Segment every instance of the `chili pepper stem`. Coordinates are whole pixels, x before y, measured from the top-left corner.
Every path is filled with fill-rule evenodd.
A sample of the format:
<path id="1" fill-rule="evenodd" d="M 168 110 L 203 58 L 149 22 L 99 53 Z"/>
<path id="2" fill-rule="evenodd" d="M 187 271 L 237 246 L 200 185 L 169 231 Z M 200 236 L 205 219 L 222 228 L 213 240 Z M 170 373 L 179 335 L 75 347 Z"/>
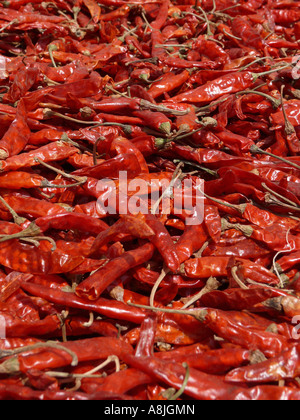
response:
<path id="1" fill-rule="evenodd" d="M 278 109 L 281 104 L 281 101 L 263 92 L 252 90 L 248 90 L 250 91 L 245 91 L 239 92 L 235 95 L 239 95 L 254 94 L 259 95 L 269 100 L 273 105 L 274 109 Z"/>
<path id="2" fill-rule="evenodd" d="M 0 160 L 4 160 L 8 158 L 9 156 L 9 155 L 4 149 L 0 149 Z"/>
<path id="3" fill-rule="evenodd" d="M 236 282 L 242 289 L 247 290 L 250 288 L 244 284 L 241 280 L 237 274 L 238 267 L 237 266 L 233 266 L 235 267 L 232 267 L 231 272 L 233 278 Z"/>
<path id="4" fill-rule="evenodd" d="M 259 58 L 250 63 L 243 67 L 239 69 L 239 71 L 243 71 L 247 69 L 253 65 L 261 61 L 268 60 L 270 60 L 270 57 L 262 57 L 260 58 Z"/>
<path id="5" fill-rule="evenodd" d="M 19 23 L 20 22 L 16 19 L 13 19 L 13 20 L 9 22 L 9 23 L 5 25 L 0 29 L 0 33 L 2 32 L 9 27 Z"/>
<path id="6" fill-rule="evenodd" d="M 53 55 L 53 51 L 57 51 L 58 49 L 56 45 L 52 44 L 53 45 L 49 45 L 48 50 L 51 61 L 54 68 L 57 68 L 58 67 L 54 59 Z"/>
<path id="7" fill-rule="evenodd" d="M 143 109 L 149 110 L 153 110 L 164 113 L 169 114 L 176 116 L 182 116 L 186 115 L 190 112 L 189 110 L 183 111 L 181 111 L 170 109 L 161 105 L 157 105 L 150 102 L 146 100 L 142 99 L 140 101 L 140 108 Z"/>
<path id="8" fill-rule="evenodd" d="M 252 145 L 250 149 L 250 152 L 254 154 L 263 154 L 272 157 L 281 161 L 288 164 L 289 165 L 296 168 L 296 169 L 300 170 L 300 166 L 286 159 L 269 152 L 263 150 L 257 146 L 256 145 Z"/>
<path id="9" fill-rule="evenodd" d="M 1 203 L 5 206 L 12 216 L 14 220 L 14 223 L 20 226 L 22 224 L 27 221 L 26 220 L 26 219 L 19 216 L 10 205 L 6 202 L 2 196 L 0 196 L 0 199 Z"/>
<path id="10" fill-rule="evenodd" d="M 287 136 L 294 134 L 296 134 L 296 130 L 295 129 L 289 120 L 284 106 L 284 98 L 283 94 L 285 86 L 281 86 L 281 98 L 282 110 L 285 122 L 285 132 Z"/>
<path id="11" fill-rule="evenodd" d="M 184 160 L 181 160 L 175 159 L 172 161 L 176 164 L 180 163 L 181 162 L 187 165 L 189 165 L 193 167 L 197 168 L 203 171 L 208 173 L 208 174 L 217 178 L 218 176 L 217 172 L 213 170 L 206 168 L 196 163 Z"/>
<path id="12" fill-rule="evenodd" d="M 105 141 L 105 139 L 102 135 L 101 138 L 100 136 L 94 144 L 93 147 L 93 161 L 95 167 L 97 164 L 97 148 L 100 141 Z"/>
<path id="13" fill-rule="evenodd" d="M 267 75 L 275 73 L 286 69 L 291 67 L 291 64 L 288 64 L 288 65 L 278 68 L 273 69 L 265 72 L 259 73 L 252 73 L 254 81 L 258 80 L 257 79 Z"/>
<path id="14" fill-rule="evenodd" d="M 80 181 L 75 183 L 69 184 L 51 184 L 48 180 L 42 181 L 40 186 L 37 187 L 40 189 L 61 189 L 74 188 L 82 185 L 87 182 L 87 178 L 85 178 Z M 47 197 L 49 198 L 50 197 L 51 199 L 51 196 Z"/>
<path id="15" fill-rule="evenodd" d="M 40 229 L 35 223 L 36 222 L 32 222 L 27 228 L 20 232 L 14 234 L 8 235 L 0 235 L 0 243 L 8 240 L 15 239 L 29 238 L 37 236 L 41 234 L 42 233 Z"/>
<path id="16" fill-rule="evenodd" d="M 30 243 L 34 244 L 33 245 L 38 247 L 40 241 L 47 241 L 51 243 L 52 245 L 51 251 L 53 252 L 55 251 L 57 247 L 56 243 L 53 238 L 46 236 L 35 236 L 32 238 L 20 238 L 20 240 Z"/>
<path id="17" fill-rule="evenodd" d="M 80 183 L 84 183 L 88 180 L 87 179 L 86 177 L 79 177 L 71 174 L 67 174 L 67 173 L 56 168 L 55 167 L 44 162 L 42 160 L 37 157 L 36 156 L 35 161 L 49 169 L 64 177 L 68 179 L 73 179 L 78 182 Z"/>
<path id="18" fill-rule="evenodd" d="M 190 369 L 187 363 L 183 363 L 182 365 L 186 370 L 186 374 L 183 383 L 181 387 L 173 396 L 168 399 L 171 401 L 175 401 L 183 394 L 184 394 L 185 389 L 188 383 L 190 375 Z"/>
<path id="19" fill-rule="evenodd" d="M 197 7 L 198 11 L 199 9 L 203 15 L 207 25 L 207 36 L 209 37 L 213 37 L 213 34 L 211 30 L 211 22 L 208 18 L 207 14 L 204 10 L 199 4 Z"/>
<path id="20" fill-rule="evenodd" d="M 286 202 L 289 205 L 296 208 L 297 209 L 299 209 L 299 205 L 298 207 L 297 204 L 290 200 L 278 193 L 274 191 L 270 188 L 264 183 L 262 183 L 262 187 L 267 191 L 273 195 L 281 200 Z"/>
<path id="21" fill-rule="evenodd" d="M 0 374 L 5 374 L 7 375 L 17 373 L 20 371 L 20 367 L 19 364 L 18 359 L 16 356 L 7 360 L 3 363 L 0 366 Z"/>
<path id="22" fill-rule="evenodd" d="M 237 211 L 242 214 L 244 213 L 246 208 L 247 204 L 235 205 L 231 204 L 219 199 L 217 199 L 208 195 L 201 190 L 200 191 L 204 196 L 205 197 L 210 200 L 217 203 L 233 209 Z"/>
<path id="23" fill-rule="evenodd" d="M 155 215 L 159 212 L 159 208 L 160 204 L 167 196 L 171 196 L 172 195 L 172 191 L 175 184 L 179 178 L 182 174 L 181 168 L 184 166 L 183 162 L 179 162 L 179 163 L 173 174 L 172 179 L 169 186 L 164 192 L 161 196 L 153 206 L 151 212 L 151 214 Z"/>
<path id="24" fill-rule="evenodd" d="M 205 294 L 218 289 L 221 285 L 217 280 L 215 277 L 210 277 L 207 281 L 207 282 L 204 288 L 198 293 L 186 302 L 182 308 L 182 310 L 185 310 L 196 302 Z"/>
<path id="25" fill-rule="evenodd" d="M 68 348 L 56 342 L 52 341 L 47 341 L 49 342 L 44 342 L 38 343 L 28 346 L 26 346 L 12 350 L 1 350 L 0 353 L 0 358 L 4 358 L 10 356 L 15 356 L 18 354 L 35 350 L 39 348 L 51 348 L 63 351 L 69 354 L 72 358 L 71 366 L 73 367 L 77 366 L 79 361 L 78 358 L 77 354 Z M 0 366 L 0 373 L 2 367 L 7 361 Z M 12 373 L 11 370 L 10 373 Z"/>
<path id="26" fill-rule="evenodd" d="M 272 205 L 276 205 L 282 207 L 283 207 L 291 211 L 298 212 L 300 211 L 300 208 L 298 207 L 292 206 L 283 202 L 270 193 L 266 193 L 265 196 L 265 202 Z"/>
<path id="27" fill-rule="evenodd" d="M 290 248 L 286 250 L 282 250 L 276 253 L 276 254 L 273 258 L 273 262 L 272 260 L 273 265 L 273 269 L 278 278 L 280 282 L 280 288 L 282 289 L 285 287 L 284 282 L 281 275 L 280 275 L 279 271 L 281 268 L 276 262 L 277 259 L 280 254 L 284 253 L 288 253 L 292 251 L 293 249 L 289 241 L 289 236 L 290 230 L 289 228 L 286 234 L 286 242 L 289 247 Z"/>
<path id="28" fill-rule="evenodd" d="M 253 228 L 250 226 L 238 224 L 233 224 L 228 222 L 226 219 L 222 218 L 221 222 L 222 224 L 222 230 L 236 229 L 243 233 L 245 236 L 250 237 L 252 236 L 253 232 Z"/>
<path id="29" fill-rule="evenodd" d="M 150 296 L 150 306 L 154 306 L 155 296 L 156 293 L 160 285 L 166 276 L 170 271 L 169 269 L 165 268 L 163 268 L 160 275 L 152 289 Z"/>
<path id="30" fill-rule="evenodd" d="M 184 315 L 191 316 L 198 320 L 198 321 L 203 322 L 206 318 L 207 312 L 205 309 L 197 310 L 193 309 L 189 311 L 187 310 L 179 310 L 149 306 L 145 305 L 135 304 L 129 301 L 128 300 L 127 305 L 142 309 L 151 310 L 155 312 L 159 312 L 175 314 L 179 314 Z"/>

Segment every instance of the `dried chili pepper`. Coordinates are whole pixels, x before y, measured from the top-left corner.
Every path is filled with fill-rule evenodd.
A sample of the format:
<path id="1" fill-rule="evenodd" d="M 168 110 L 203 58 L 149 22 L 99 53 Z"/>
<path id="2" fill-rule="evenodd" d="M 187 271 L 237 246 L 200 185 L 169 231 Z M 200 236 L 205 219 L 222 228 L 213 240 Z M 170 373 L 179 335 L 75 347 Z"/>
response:
<path id="1" fill-rule="evenodd" d="M 111 261 L 102 269 L 96 272 L 78 286 L 76 290 L 77 295 L 83 298 L 87 298 L 90 300 L 96 300 L 111 283 L 121 275 L 126 273 L 129 269 L 147 262 L 153 254 L 154 248 L 152 244 L 147 244 L 135 250 L 126 252 L 122 256 Z"/>

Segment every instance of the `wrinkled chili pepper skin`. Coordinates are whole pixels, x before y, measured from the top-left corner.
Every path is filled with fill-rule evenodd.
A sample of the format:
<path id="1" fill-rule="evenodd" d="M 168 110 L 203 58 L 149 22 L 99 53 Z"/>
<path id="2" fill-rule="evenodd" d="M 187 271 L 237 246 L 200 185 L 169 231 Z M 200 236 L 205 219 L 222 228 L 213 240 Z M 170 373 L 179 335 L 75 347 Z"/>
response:
<path id="1" fill-rule="evenodd" d="M 299 370 L 300 366 L 299 361 L 299 344 L 298 346 L 294 346 L 290 349 L 283 352 L 276 357 L 252 366 L 238 368 L 227 374 L 226 379 L 229 382 L 242 382 L 265 383 L 296 378 L 299 374 Z"/>
<path id="2" fill-rule="evenodd" d="M 204 323 L 216 333 L 223 337 L 227 336 L 227 334 L 230 334 L 232 342 L 247 348 L 250 350 L 258 349 L 268 357 L 273 357 L 279 354 L 288 347 L 288 341 L 283 337 L 269 332 L 254 330 L 256 329 L 244 329 L 239 323 L 239 317 L 238 313 L 233 313 L 210 309 L 206 309 L 204 316 Z M 244 318 L 241 314 L 241 320 Z"/>
<path id="3" fill-rule="evenodd" d="M 136 308 L 131 308 L 120 302 L 114 302 L 114 304 L 109 300 L 101 298 L 93 302 L 89 302 L 80 298 L 74 294 L 53 289 L 48 287 L 27 283 L 22 284 L 22 288 L 33 295 L 43 297 L 46 299 L 48 294 L 48 300 L 59 305 L 80 309 L 87 311 L 92 311 L 113 318 L 120 320 L 126 320 L 135 323 L 140 324 L 145 317 L 144 313 Z"/>
<path id="4" fill-rule="evenodd" d="M 129 251 L 118 258 L 109 262 L 104 268 L 98 271 L 83 282 L 76 288 L 76 292 L 79 297 L 86 298 L 89 300 L 95 300 L 100 297 L 100 296 L 109 285 L 121 275 L 126 273 L 131 268 L 133 268 L 146 262 L 152 257 L 154 250 L 153 245 L 149 243 L 134 251 Z"/>
<path id="5" fill-rule="evenodd" d="M 216 276 L 214 277 L 222 276 L 226 276 L 229 265 L 232 260 L 230 257 L 204 257 L 202 258 L 189 260 L 185 262 L 185 274 L 190 278 L 207 278 L 211 276 Z"/>
<path id="6" fill-rule="evenodd" d="M 75 353 L 81 361 L 86 361 L 106 359 L 109 355 L 114 354 L 117 356 L 121 356 L 123 352 L 133 353 L 130 345 L 116 338 L 98 337 L 63 344 L 63 346 Z M 37 358 L 35 352 L 40 353 L 39 348 L 32 353 L 23 354 L 18 357 L 19 369 L 25 373 L 31 369 L 36 369 L 40 370 L 57 368 L 65 366 L 70 364 L 70 355 L 62 351 L 56 351 L 52 352 L 50 348 L 47 352 L 44 348 Z"/>
<path id="7" fill-rule="evenodd" d="M 35 220 L 35 224 L 40 228 L 43 233 L 50 229 L 59 229 L 68 230 L 75 229 L 82 230 L 89 233 L 97 235 L 108 227 L 103 221 L 89 217 L 84 215 L 73 213 L 66 213 L 53 216 L 48 216 L 43 218 L 39 218 Z"/>
<path id="8" fill-rule="evenodd" d="M 234 399 L 234 393 L 240 388 L 226 385 L 222 380 L 192 368 L 190 368 L 190 374 L 188 383 L 185 389 L 185 394 L 198 400 L 211 400 Z M 169 386 L 179 389 L 182 385 L 185 375 L 185 369 L 180 365 L 174 365 L 173 363 L 160 360 L 153 357 L 142 358 L 138 358 L 129 355 L 125 357 L 126 363 L 130 364 L 131 366 L 139 369 L 151 376 L 165 383 Z"/>
<path id="9" fill-rule="evenodd" d="M 17 155 L 24 149 L 27 144 L 29 140 L 30 134 L 30 130 L 27 124 L 27 119 L 26 108 L 23 100 L 21 100 L 18 106 L 15 119 L 12 123 L 9 129 L 5 135 L 0 141 L 0 153 L 1 159 L 5 159 L 11 156 Z"/>

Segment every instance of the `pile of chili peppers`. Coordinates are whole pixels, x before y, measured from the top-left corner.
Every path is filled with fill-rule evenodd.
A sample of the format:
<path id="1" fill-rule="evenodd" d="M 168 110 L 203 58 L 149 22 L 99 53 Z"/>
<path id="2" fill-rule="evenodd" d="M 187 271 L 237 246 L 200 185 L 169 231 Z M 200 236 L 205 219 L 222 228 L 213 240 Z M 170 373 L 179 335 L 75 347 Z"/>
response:
<path id="1" fill-rule="evenodd" d="M 159 400 L 300 400 L 300 224 L 300 2 L 287 0 L 127 0 L 51 0 L 4 0 L 0 5 L 0 318 L 6 338 L 0 340 L 0 399 Z M 128 172 L 128 181 L 145 181 L 160 191 L 165 180 L 186 179 L 204 182 L 204 223 L 189 226 L 186 215 L 172 205 L 169 214 L 163 213 L 159 202 L 153 203 L 146 190 L 139 193 L 149 209 L 149 214 L 100 213 L 98 203 L 106 201 L 109 191 L 99 192 L 98 182 L 108 177 L 118 183 L 120 171 Z"/>

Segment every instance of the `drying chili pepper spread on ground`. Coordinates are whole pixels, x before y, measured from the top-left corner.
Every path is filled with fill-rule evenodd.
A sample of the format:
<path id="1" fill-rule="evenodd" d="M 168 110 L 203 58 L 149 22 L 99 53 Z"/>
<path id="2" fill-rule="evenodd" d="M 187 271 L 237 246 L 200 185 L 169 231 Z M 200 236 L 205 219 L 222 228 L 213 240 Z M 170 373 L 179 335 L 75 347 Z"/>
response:
<path id="1" fill-rule="evenodd" d="M 63 0 L 43 1 L 8 0 L 0 3 L 0 399 L 103 400 L 300 400 L 300 14 L 298 1 L 254 0 L 101 0 Z M 191 198 L 193 205 L 186 206 L 185 198 Z"/>

